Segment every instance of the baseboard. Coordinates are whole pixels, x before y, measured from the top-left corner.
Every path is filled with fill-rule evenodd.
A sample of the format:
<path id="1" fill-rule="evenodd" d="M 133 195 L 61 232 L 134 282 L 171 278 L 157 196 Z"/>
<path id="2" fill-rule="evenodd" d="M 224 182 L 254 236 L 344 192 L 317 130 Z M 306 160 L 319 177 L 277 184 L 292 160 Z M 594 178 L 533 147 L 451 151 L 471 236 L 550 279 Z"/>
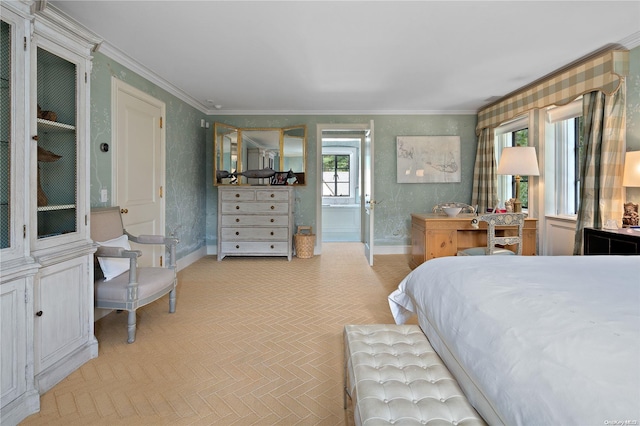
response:
<path id="1" fill-rule="evenodd" d="M 203 246 L 199 249 L 194 251 L 178 260 L 176 263 L 177 270 L 180 271 L 187 267 L 208 254 L 208 247 Z"/>
<path id="2" fill-rule="evenodd" d="M 411 245 L 378 245 L 374 247 L 374 255 L 384 255 L 411 254 Z M 217 255 L 217 246 L 207 246 L 207 255 Z M 317 250 L 313 253 L 318 256 Z"/>
<path id="3" fill-rule="evenodd" d="M 407 254 L 411 254 L 411 246 L 403 245 L 374 245 L 374 255 L 390 255 Z"/>

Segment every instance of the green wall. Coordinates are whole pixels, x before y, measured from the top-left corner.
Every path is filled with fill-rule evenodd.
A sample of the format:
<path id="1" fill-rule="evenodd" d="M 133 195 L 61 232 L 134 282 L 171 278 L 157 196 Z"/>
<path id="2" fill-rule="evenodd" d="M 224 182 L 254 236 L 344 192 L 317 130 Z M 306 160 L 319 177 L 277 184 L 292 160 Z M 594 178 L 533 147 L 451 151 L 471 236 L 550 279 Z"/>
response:
<path id="1" fill-rule="evenodd" d="M 200 127 L 200 120 L 206 118 L 206 115 L 154 84 L 100 53 L 95 53 L 91 78 L 91 116 L 90 165 L 91 181 L 90 198 L 92 207 L 111 206 L 112 182 L 112 150 L 106 153 L 101 152 L 99 148 L 101 143 L 111 143 L 111 80 L 112 76 L 164 102 L 166 106 L 166 175 L 165 202 L 166 206 L 165 235 L 173 234 L 181 240 L 177 248 L 178 259 L 204 246 L 205 224 L 205 206 L 206 186 L 210 181 L 205 179 L 205 153 L 208 130 Z M 105 203 L 100 202 L 100 191 L 103 187 L 108 190 L 110 200 Z"/>
<path id="2" fill-rule="evenodd" d="M 307 125 L 308 185 L 296 188 L 296 223 L 317 227 L 315 214 L 318 196 L 316 186 L 316 124 L 366 124 L 373 118 L 375 131 L 375 198 L 380 204 L 376 206 L 375 229 L 375 245 L 410 245 L 409 224 L 409 213 L 429 211 L 435 203 L 446 201 L 471 202 L 472 176 L 476 145 L 475 129 L 476 115 L 424 115 L 246 116 L 223 115 L 207 116 L 156 85 L 98 52 L 94 57 L 91 81 L 91 206 L 98 207 L 107 204 L 99 202 L 99 190 L 106 187 L 111 195 L 111 153 L 101 153 L 98 146 L 104 142 L 111 143 L 111 75 L 164 102 L 167 107 L 166 154 L 166 234 L 175 232 L 181 241 L 178 250 L 178 259 L 206 245 L 214 246 L 217 241 L 217 191 L 212 184 L 212 128 L 202 129 L 199 121 L 204 118 L 211 123 L 217 121 L 242 127 L 280 127 L 299 124 Z M 462 183 L 436 184 L 396 184 L 396 137 L 402 135 L 460 135 L 461 141 Z M 640 46 L 630 52 L 630 74 L 627 80 L 627 150 L 640 150 Z M 640 188 L 629 188 L 628 199 L 640 202 Z"/>
<path id="3" fill-rule="evenodd" d="M 317 146 L 316 133 L 318 124 L 368 124 L 370 120 L 374 120 L 374 186 L 376 205 L 374 225 L 374 245 L 410 245 L 410 214 L 416 212 L 428 212 L 437 202 L 456 201 L 470 203 L 476 146 L 475 126 L 477 115 L 395 115 L 283 116 L 231 116 L 217 115 L 210 120 L 241 127 L 282 127 L 301 124 L 307 125 L 307 165 L 306 186 L 296 187 L 295 218 L 296 225 L 310 225 L 317 229 L 316 209 L 319 198 L 317 183 Z M 438 136 L 459 135 L 461 139 L 461 163 L 462 175 L 460 183 L 429 184 L 396 184 L 396 136 L 419 135 Z M 212 186 L 207 187 L 207 245 L 215 245 L 217 240 L 217 190 Z M 213 147 L 207 146 L 207 181 L 212 182 L 212 169 Z"/>

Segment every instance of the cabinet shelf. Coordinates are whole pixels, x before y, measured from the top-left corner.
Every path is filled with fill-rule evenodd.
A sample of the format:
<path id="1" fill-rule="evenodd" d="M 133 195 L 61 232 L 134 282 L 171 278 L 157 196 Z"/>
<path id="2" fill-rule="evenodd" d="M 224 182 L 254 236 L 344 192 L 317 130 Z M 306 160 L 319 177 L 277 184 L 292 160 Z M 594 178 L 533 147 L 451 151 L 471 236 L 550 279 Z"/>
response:
<path id="1" fill-rule="evenodd" d="M 64 205 L 59 205 L 41 206 L 37 208 L 37 212 L 52 211 L 65 210 L 77 208 L 75 204 L 66 204 Z"/>
<path id="2" fill-rule="evenodd" d="M 37 121 L 38 127 L 38 131 L 48 132 L 50 133 L 59 132 L 57 133 L 64 132 L 71 132 L 75 131 L 75 126 L 67 124 L 56 122 L 51 121 L 38 118 Z"/>

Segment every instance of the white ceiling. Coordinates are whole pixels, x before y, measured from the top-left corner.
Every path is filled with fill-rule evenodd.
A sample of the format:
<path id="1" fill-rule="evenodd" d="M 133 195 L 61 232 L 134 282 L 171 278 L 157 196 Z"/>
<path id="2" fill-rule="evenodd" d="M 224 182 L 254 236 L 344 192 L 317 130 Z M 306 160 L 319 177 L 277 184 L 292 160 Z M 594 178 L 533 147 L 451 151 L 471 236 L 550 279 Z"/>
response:
<path id="1" fill-rule="evenodd" d="M 98 1 L 92 0 L 50 1 L 46 4 L 62 11 L 105 40 L 100 50 L 109 56 L 130 59 L 160 82 L 165 82 L 182 98 L 205 113 L 246 114 L 349 114 L 474 113 L 492 98 L 503 96 L 581 58 L 610 45 L 632 48 L 640 44 L 640 1 L 250 1 Z"/>

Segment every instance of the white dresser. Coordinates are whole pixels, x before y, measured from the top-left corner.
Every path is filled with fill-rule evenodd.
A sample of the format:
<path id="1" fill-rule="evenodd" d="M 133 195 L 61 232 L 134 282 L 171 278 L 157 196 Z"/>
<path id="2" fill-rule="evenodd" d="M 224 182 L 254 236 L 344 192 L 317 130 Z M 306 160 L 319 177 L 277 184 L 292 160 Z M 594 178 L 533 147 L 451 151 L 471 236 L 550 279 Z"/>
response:
<path id="1" fill-rule="evenodd" d="M 230 187 L 218 186 L 218 236 L 217 259 L 221 260 L 226 256 L 286 256 L 290 261 L 292 256 L 293 220 L 293 188 L 288 186 L 245 186 L 236 186 Z"/>

